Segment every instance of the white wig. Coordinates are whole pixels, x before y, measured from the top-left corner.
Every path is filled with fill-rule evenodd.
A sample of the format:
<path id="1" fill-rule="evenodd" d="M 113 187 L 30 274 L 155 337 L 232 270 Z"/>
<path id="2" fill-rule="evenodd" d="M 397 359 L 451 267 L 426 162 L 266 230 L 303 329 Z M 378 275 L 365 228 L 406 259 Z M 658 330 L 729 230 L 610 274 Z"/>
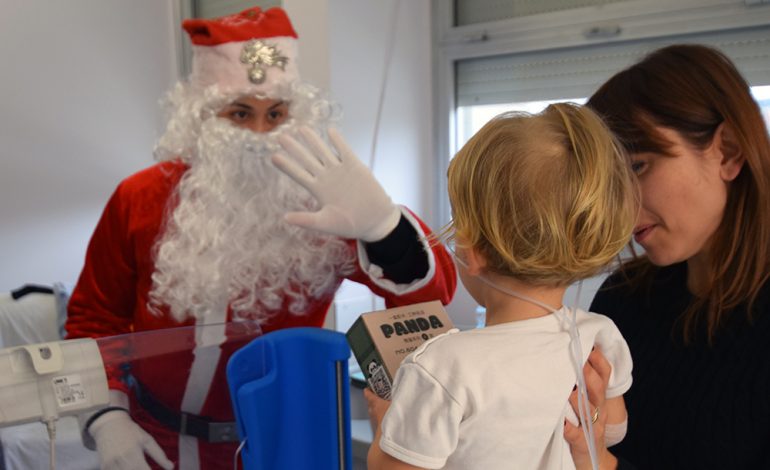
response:
<path id="1" fill-rule="evenodd" d="M 331 297 L 338 286 L 340 277 L 352 271 L 354 255 L 348 242 L 339 238 L 287 224 L 282 216 L 289 211 L 318 210 L 318 203 L 307 191 L 273 166 L 269 157 L 280 148 L 276 138 L 283 133 L 293 133 L 299 125 L 309 125 L 324 134 L 330 122 L 338 116 L 338 108 L 310 85 L 296 82 L 277 97 L 289 102 L 290 118 L 273 131 L 261 134 L 236 127 L 226 119 L 215 118 L 217 111 L 240 96 L 219 93 L 215 86 L 201 91 L 183 82 L 168 95 L 167 104 L 171 112 L 167 130 L 156 147 L 155 154 L 158 160 L 180 159 L 189 166 L 170 202 L 164 230 L 156 243 L 153 285 L 150 295 L 150 307 L 157 312 L 164 304 L 178 321 L 222 311 L 228 304 L 237 317 L 264 320 L 276 312 L 286 310 L 293 314 L 304 314 L 310 301 Z"/>

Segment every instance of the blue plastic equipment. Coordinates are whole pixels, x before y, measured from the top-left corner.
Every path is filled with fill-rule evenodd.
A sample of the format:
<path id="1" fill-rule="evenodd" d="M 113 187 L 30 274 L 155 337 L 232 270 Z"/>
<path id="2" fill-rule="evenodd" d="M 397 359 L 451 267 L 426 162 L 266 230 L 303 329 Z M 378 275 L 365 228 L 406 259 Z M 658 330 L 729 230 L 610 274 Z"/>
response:
<path id="1" fill-rule="evenodd" d="M 245 442 L 241 456 L 244 470 L 293 470 L 318 469 L 351 470 L 352 464 L 349 395 L 348 359 L 350 351 L 344 334 L 318 328 L 290 328 L 269 333 L 252 341 L 232 355 L 227 365 L 227 376 L 240 440 Z"/>

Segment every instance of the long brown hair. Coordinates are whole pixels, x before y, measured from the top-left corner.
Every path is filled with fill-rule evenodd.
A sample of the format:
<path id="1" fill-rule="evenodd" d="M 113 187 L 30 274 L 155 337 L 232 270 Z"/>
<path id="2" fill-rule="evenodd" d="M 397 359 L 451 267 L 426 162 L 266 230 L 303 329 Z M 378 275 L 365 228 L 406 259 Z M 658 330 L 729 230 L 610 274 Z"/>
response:
<path id="1" fill-rule="evenodd" d="M 718 127 L 723 123 L 732 130 L 736 143 L 741 149 L 745 162 L 738 177 L 730 184 L 723 219 L 712 238 L 706 295 L 693 301 L 681 316 L 685 341 L 690 341 L 697 326 L 704 320 L 709 341 L 713 339 L 731 309 L 741 305 L 746 305 L 750 321 L 752 308 L 760 289 L 770 276 L 770 141 L 759 107 L 752 97 L 747 83 L 726 56 L 715 49 L 699 45 L 673 45 L 653 52 L 636 64 L 612 77 L 589 100 L 588 105 L 601 115 L 629 154 L 644 152 L 667 154 L 670 144 L 654 128 L 660 126 L 678 131 L 684 139 L 697 149 L 704 149 L 710 144 Z M 655 269 L 645 257 L 632 261 L 642 281 L 650 279 Z"/>

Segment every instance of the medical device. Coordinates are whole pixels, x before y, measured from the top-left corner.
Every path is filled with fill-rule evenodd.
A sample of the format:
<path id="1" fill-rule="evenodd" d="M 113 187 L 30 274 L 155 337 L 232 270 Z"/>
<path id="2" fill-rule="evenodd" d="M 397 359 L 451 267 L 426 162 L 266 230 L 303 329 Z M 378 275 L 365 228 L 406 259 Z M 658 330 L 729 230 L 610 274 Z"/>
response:
<path id="1" fill-rule="evenodd" d="M 51 468 L 55 467 L 55 422 L 62 416 L 79 414 L 105 406 L 109 401 L 107 379 L 100 352 L 95 339 L 77 339 L 12 347 L 0 350 L 0 427 L 36 421 L 41 421 L 46 424 L 51 442 Z"/>
<path id="2" fill-rule="evenodd" d="M 94 339 L 78 339 L 13 347 L 0 350 L 0 427 L 40 420 L 44 422 L 57 419 L 62 416 L 76 414 L 105 405 L 109 401 L 106 375 L 99 350 Z"/>

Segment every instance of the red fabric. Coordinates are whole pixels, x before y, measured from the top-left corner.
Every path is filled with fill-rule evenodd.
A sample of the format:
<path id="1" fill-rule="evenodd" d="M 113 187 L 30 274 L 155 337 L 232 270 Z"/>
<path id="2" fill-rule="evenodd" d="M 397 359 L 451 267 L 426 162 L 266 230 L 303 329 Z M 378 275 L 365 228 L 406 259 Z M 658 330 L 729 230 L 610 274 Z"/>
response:
<path id="1" fill-rule="evenodd" d="M 272 37 L 285 36 L 297 38 L 297 35 L 291 24 L 289 19 L 284 10 L 278 7 L 271 8 L 263 12 L 259 7 L 254 7 L 236 14 L 219 18 L 209 19 L 196 18 L 184 20 L 182 26 L 189 35 L 194 45 L 214 46 L 230 42 L 240 42 L 255 39 Z"/>
<path id="2" fill-rule="evenodd" d="M 150 167 L 124 180 L 109 200 L 89 244 L 83 270 L 69 302 L 67 328 L 69 338 L 114 336 L 128 333 L 182 326 L 167 314 L 155 316 L 146 308 L 154 265 L 151 252 L 160 231 L 169 200 L 186 167 L 178 162 L 167 162 Z M 179 411 L 193 356 L 190 351 L 183 353 L 149 355 L 131 364 L 131 372 L 161 403 Z M 384 297 L 389 307 L 439 299 L 445 304 L 451 300 L 456 284 L 454 265 L 448 253 L 440 245 L 432 248 L 436 266 L 434 277 L 423 287 L 409 294 L 398 296 L 379 287 L 359 268 L 347 278 L 366 285 L 375 293 Z M 217 421 L 234 421 L 227 387 L 225 368 L 231 350 L 224 350 L 201 414 Z M 283 311 L 263 326 L 263 332 L 295 326 L 321 326 L 333 299 L 332 295 L 311 303 L 306 315 L 298 316 Z M 126 339 L 102 350 L 112 387 L 127 391 L 120 379 L 123 369 L 118 364 L 124 361 L 127 354 L 148 353 L 146 345 L 135 351 L 130 350 L 137 341 Z M 133 418 L 154 435 L 172 460 L 177 460 L 177 436 L 160 426 L 138 407 L 132 407 Z M 232 445 L 199 443 L 202 468 L 231 468 Z M 351 255 L 355 256 L 355 242 L 351 241 Z M 420 221 L 424 233 L 430 233 L 429 228 Z"/>

